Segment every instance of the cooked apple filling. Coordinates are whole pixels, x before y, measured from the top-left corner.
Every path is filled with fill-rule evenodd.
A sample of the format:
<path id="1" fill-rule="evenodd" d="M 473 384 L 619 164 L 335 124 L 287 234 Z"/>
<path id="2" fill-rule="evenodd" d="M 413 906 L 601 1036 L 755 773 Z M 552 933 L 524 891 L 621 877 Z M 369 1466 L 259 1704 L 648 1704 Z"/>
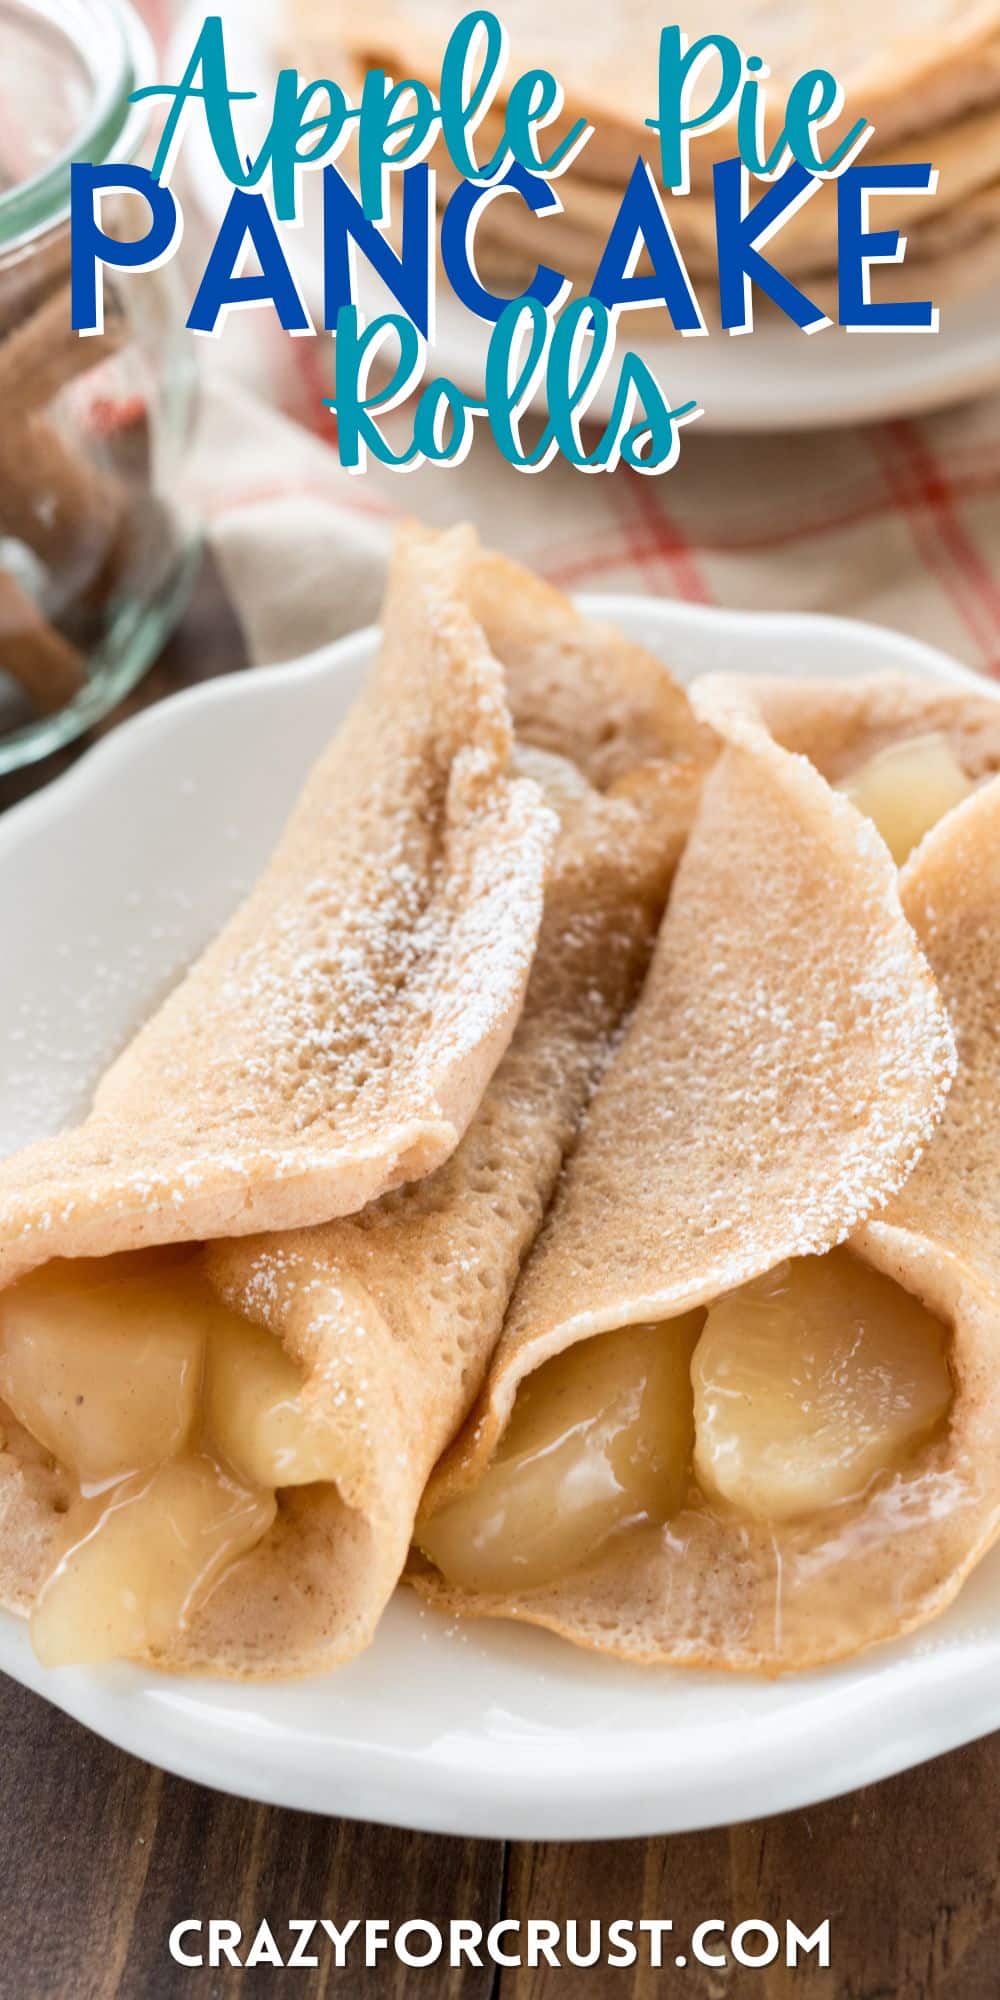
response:
<path id="1" fill-rule="evenodd" d="M 58 1558 L 40 1594 L 30 1621 L 32 1643 L 43 1666 L 75 1664 L 132 1656 L 165 1645 L 226 1566 L 261 1538 L 275 1517 L 275 1494 L 243 1485 L 209 1452 L 190 1448 L 147 1473 L 134 1475 L 94 1495 L 80 1495 L 68 1509 Z"/>
<path id="2" fill-rule="evenodd" d="M 878 1475 L 896 1466 L 933 1431 L 947 1410 L 951 1395 L 945 1329 L 912 1295 L 841 1248 L 826 1255 L 791 1261 L 712 1306 L 693 1359 L 695 1473 L 702 1491 L 765 1520 L 784 1521 L 860 1496 Z"/>
<path id="3" fill-rule="evenodd" d="M 838 787 L 862 813 L 874 822 L 899 866 L 903 863 L 925 835 L 948 811 L 962 802 L 974 789 L 944 735 L 934 732 L 889 745 L 838 783 Z"/>
<path id="4" fill-rule="evenodd" d="M 689 1482 L 694 1433 L 690 1378 L 691 1356 L 704 1316 L 698 1312 L 664 1325 L 640 1325 L 593 1337 L 542 1365 L 522 1386 L 497 1455 L 476 1487 L 417 1526 L 417 1543 L 449 1579 L 465 1588 L 488 1592 L 530 1587 L 568 1572 L 613 1532 L 629 1524 L 662 1523 L 682 1504 Z"/>
<path id="5" fill-rule="evenodd" d="M 418 1525 L 417 1543 L 450 1582 L 477 1593 L 507 1593 L 558 1580 L 629 1529 L 663 1525 L 691 1504 L 772 1523 L 818 1515 L 862 1494 L 906 1459 L 944 1421 L 951 1395 L 944 1326 L 894 1283 L 842 1250 L 789 1262 L 700 1312 L 596 1335 L 546 1362 L 524 1381 L 496 1456 L 479 1482 Z M 219 1304 L 191 1253 L 151 1252 L 49 1265 L 0 1295 L 0 1395 L 14 1417 L 54 1459 L 65 1476 L 66 1509 L 51 1567 L 31 1616 L 32 1643 L 47 1666 L 140 1655 L 164 1648 L 225 1569 L 267 1534 L 282 1488 L 337 1479 L 333 1426 L 309 1408 L 300 1374 L 275 1338 Z"/>
<path id="6" fill-rule="evenodd" d="M 705 1313 L 599 1335 L 550 1360 L 523 1383 L 498 1454 L 477 1484 L 418 1525 L 418 1545 L 451 1584 L 479 1593 L 505 1593 L 560 1579 L 629 1527 L 665 1523 L 689 1502 L 772 1522 L 815 1515 L 865 1493 L 873 1481 L 899 1467 L 943 1420 L 952 1396 L 944 1326 L 894 1283 L 840 1248 L 824 1256 L 795 1260 L 720 1300 Z"/>
<path id="7" fill-rule="evenodd" d="M 66 1475 L 66 1507 L 54 1560 L 30 1621 L 37 1656 L 47 1665 L 90 1662 L 157 1650 L 180 1628 L 226 1567 L 260 1540 L 276 1517 L 276 1488 L 336 1478 L 335 1449 L 330 1425 L 304 1407 L 300 1374 L 275 1338 L 219 1304 L 191 1253 L 147 1252 L 101 1259 L 52 1263 L 0 1294 L 0 1396 L 16 1420 L 43 1446 Z"/>

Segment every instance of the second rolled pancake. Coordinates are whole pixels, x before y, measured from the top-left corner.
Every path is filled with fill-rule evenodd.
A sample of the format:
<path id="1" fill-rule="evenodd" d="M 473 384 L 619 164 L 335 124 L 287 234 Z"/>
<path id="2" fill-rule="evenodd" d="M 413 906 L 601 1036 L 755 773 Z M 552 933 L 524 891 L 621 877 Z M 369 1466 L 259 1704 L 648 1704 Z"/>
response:
<path id="1" fill-rule="evenodd" d="M 922 1242 L 901 1244 L 909 1184 L 930 1173 L 954 1058 L 948 1015 L 899 898 L 891 859 L 877 836 L 803 759 L 787 754 L 747 717 L 734 719 L 729 746 L 706 786 L 643 997 L 618 1057 L 597 1094 L 552 1212 L 519 1286 L 488 1380 L 468 1423 L 433 1478 L 421 1514 L 413 1581 L 445 1609 L 528 1620 L 626 1658 L 776 1670 L 835 1657 L 932 1615 L 994 1532 L 997 1399 L 984 1364 L 998 1326 L 981 1274 Z M 865 1497 L 813 1518 L 764 1518 L 705 1488 L 703 1439 L 695 1440 L 690 1377 L 716 1302 L 762 1304 L 761 1284 L 797 1285 L 802 1277 L 879 1291 L 838 1245 L 883 1210 L 898 1227 L 874 1223 L 851 1244 L 868 1269 L 900 1281 L 910 1296 L 902 1315 L 929 1313 L 941 1337 L 916 1388 L 929 1399 L 935 1432 L 912 1477 L 874 1478 Z M 580 1506 L 584 1540 L 575 1549 L 527 1527 L 512 1482 L 530 1472 L 538 1516 L 550 1522 Z M 658 1515 L 630 1498 L 647 1492 L 659 1438 L 678 1453 L 669 1505 Z M 622 1427 L 589 1462 L 566 1453 L 565 1426 L 595 1437 L 618 1392 Z M 996 787 L 988 787 L 942 826 L 940 838 L 966 813 L 996 815 Z M 749 1345 L 730 1348 L 730 1379 L 742 1410 L 755 1394 L 739 1376 Z M 556 1470 L 560 1452 L 574 1485 L 544 1493 L 545 1459 Z M 497 1546 L 505 1516 L 525 1530 L 524 1548 Z M 624 1384 L 613 1390 L 614 1349 L 625 1329 Z M 955 1399 L 946 1427 L 937 1422 L 953 1378 Z M 976 817 L 977 850 L 988 851 L 985 824 Z M 585 1381 L 591 1340 L 595 1391 Z M 974 976 L 996 980 L 995 959 Z M 942 1323 L 953 1329 L 946 1365 Z M 683 1418 L 669 1403 L 687 1396 Z"/>
<path id="2" fill-rule="evenodd" d="M 692 696 L 698 711 L 725 731 L 731 718 L 755 718 L 782 747 L 804 756 L 878 826 L 897 862 L 902 865 L 925 833 L 983 782 L 1000 773 L 1000 696 L 984 684 L 981 692 L 971 685 L 952 686 L 906 674 L 890 672 L 846 682 L 824 679 L 801 681 L 775 676 L 707 675 L 697 682 Z"/>
<path id="3" fill-rule="evenodd" d="M 934 735 L 946 740 L 957 762 L 973 784 L 1000 771 L 1000 695 L 984 683 L 981 692 L 970 685 L 952 686 L 897 671 L 852 680 L 787 678 L 783 676 L 709 674 L 698 679 L 693 690 L 694 706 L 708 718 L 724 723 L 727 715 L 742 714 L 759 719 L 773 738 L 786 749 L 806 756 L 831 783 L 838 784 L 889 746 Z"/>

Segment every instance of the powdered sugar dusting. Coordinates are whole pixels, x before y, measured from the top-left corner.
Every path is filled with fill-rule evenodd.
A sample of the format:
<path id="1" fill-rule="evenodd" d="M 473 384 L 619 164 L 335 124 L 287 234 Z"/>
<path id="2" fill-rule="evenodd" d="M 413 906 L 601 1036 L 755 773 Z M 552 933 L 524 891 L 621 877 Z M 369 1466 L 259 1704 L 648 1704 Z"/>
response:
<path id="1" fill-rule="evenodd" d="M 783 751 L 745 717 L 735 719 L 733 740 L 704 785 L 702 806 L 681 863 L 648 982 L 624 1041 L 597 1094 L 547 1224 L 516 1295 L 486 1397 L 486 1411 L 501 1412 L 521 1374 L 583 1333 L 676 1314 L 707 1302 L 789 1257 L 824 1251 L 884 1205 L 908 1178 L 940 1119 L 955 1068 L 954 1037 L 945 1007 L 900 906 L 895 870 L 881 841 L 860 837 L 859 815 L 801 758 Z M 496 1422 L 466 1443 L 470 1455 L 485 1451 Z"/>
<path id="2" fill-rule="evenodd" d="M 533 782 L 510 775 L 511 735 L 500 671 L 460 596 L 465 537 L 402 541 L 387 604 L 382 652 L 371 683 L 311 776 L 268 870 L 212 946 L 100 1082 L 90 1118 L 71 1135 L 41 1143 L 0 1168 L 0 1268 L 23 1267 L 39 1255 L 78 1254 L 160 1240 L 294 1224 L 357 1208 L 410 1172 L 425 1172 L 456 1143 L 513 1028 L 530 968 L 555 822 Z"/>

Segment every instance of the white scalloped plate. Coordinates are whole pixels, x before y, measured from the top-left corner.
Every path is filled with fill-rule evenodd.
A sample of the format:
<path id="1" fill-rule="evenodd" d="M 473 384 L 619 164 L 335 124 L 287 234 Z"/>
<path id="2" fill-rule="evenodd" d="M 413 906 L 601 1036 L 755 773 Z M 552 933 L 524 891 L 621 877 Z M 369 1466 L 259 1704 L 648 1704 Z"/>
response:
<path id="1" fill-rule="evenodd" d="M 400 1591 L 366 1656 L 332 1676 L 260 1687 L 171 1678 L 133 1668 L 41 1670 L 18 1621 L 0 1613 L 0 1667 L 121 1747 L 194 1780 L 268 1802 L 465 1835 L 566 1838 L 619 1836 L 692 1829 L 808 1804 L 890 1774 L 1000 1725 L 1000 1551 L 982 1564 L 953 1607 L 925 1632 L 830 1670 L 772 1681 L 632 1668 L 575 1651 L 551 1635 L 510 1626 L 447 1622 Z M 221 922 L 266 857 L 315 749 L 344 713 L 375 643 L 369 631 L 290 665 L 222 678 L 168 701 L 123 726 L 44 792 L 0 820 L 0 935 L 4 940 L 4 980 L 0 996 L 0 1150 L 10 1149 L 80 1114 L 97 1073 Z M 920 645 L 868 626 L 829 619 L 731 614 L 625 597 L 590 600 L 687 677 L 712 669 L 850 675 L 894 667 L 983 687 L 984 683 Z"/>

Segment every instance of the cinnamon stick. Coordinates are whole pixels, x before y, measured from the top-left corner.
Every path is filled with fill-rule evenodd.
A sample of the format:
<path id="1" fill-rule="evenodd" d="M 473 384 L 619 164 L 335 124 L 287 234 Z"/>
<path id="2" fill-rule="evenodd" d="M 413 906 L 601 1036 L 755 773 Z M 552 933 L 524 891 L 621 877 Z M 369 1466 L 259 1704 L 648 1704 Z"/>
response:
<path id="1" fill-rule="evenodd" d="M 94 465 L 64 437 L 48 418 L 24 411 L 0 412 L 0 531 L 26 544 L 58 577 L 61 595 L 75 596 L 85 589 L 106 561 L 124 520 L 126 497 L 121 484 Z"/>
<path id="2" fill-rule="evenodd" d="M 120 349 L 126 329 L 123 310 L 110 290 L 106 303 L 104 333 L 83 339 L 71 327 L 71 290 L 67 283 L 56 290 L 0 340 L 0 410 L 15 407 L 23 412 L 40 410 L 76 375 L 88 371 Z"/>
<path id="3" fill-rule="evenodd" d="M 41 714 L 52 713 L 64 706 L 79 690 L 85 679 L 84 661 L 77 649 L 46 621 L 32 600 L 8 572 L 0 570 L 0 669 L 17 681 Z"/>

